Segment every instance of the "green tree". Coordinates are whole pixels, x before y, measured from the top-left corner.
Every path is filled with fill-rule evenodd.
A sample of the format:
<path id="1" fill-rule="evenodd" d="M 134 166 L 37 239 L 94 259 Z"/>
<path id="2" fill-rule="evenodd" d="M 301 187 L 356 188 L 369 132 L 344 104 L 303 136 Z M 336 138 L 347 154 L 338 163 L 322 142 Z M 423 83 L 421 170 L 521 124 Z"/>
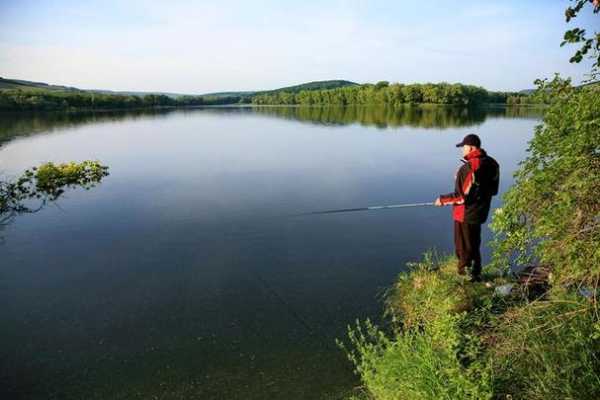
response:
<path id="1" fill-rule="evenodd" d="M 379 90 L 385 88 L 389 86 L 389 82 L 387 81 L 380 81 L 376 83 L 375 88 L 377 90 Z"/>
<path id="2" fill-rule="evenodd" d="M 567 81 L 555 78 L 551 83 L 541 82 L 540 91 L 550 98 L 550 106 L 545 115 L 543 124 L 537 127 L 528 149 L 529 155 L 517 173 L 515 183 L 505 195 L 503 207 L 495 213 L 492 226 L 497 233 L 495 243 L 497 264 L 507 265 L 515 256 L 519 264 L 538 262 L 553 266 L 557 282 L 579 282 L 594 286 L 600 278 L 600 199 L 598 195 L 600 191 L 600 88 L 592 86 L 577 90 Z"/>
<path id="3" fill-rule="evenodd" d="M 570 59 L 570 63 L 578 63 L 582 61 L 584 57 L 590 53 L 589 56 L 593 61 L 590 77 L 590 81 L 597 80 L 600 76 L 600 32 L 595 32 L 591 37 L 587 35 L 586 30 L 576 27 L 565 32 L 563 41 L 561 47 L 568 43 L 571 44 L 581 44 L 579 48 Z M 567 8 L 565 12 L 566 22 L 568 23 L 573 19 L 577 17 L 582 10 L 589 4 L 592 6 L 592 12 L 597 15 L 600 11 L 600 0 L 570 0 L 575 4 Z"/>

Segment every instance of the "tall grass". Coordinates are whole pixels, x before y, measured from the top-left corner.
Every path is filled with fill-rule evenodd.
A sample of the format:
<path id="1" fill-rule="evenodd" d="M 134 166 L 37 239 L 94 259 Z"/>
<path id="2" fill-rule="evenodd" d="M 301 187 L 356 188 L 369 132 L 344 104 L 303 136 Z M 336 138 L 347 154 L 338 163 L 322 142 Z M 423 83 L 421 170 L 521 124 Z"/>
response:
<path id="1" fill-rule="evenodd" d="M 373 325 L 369 320 L 348 329 L 349 344 L 339 343 L 355 366 L 363 381 L 366 390 L 375 400 L 402 399 L 460 399 L 464 398 L 491 399 L 492 395 L 490 378 L 485 367 L 473 356 L 479 353 L 481 345 L 479 337 L 466 333 L 473 329 L 474 324 L 469 323 L 470 314 L 466 312 L 474 306 L 473 286 L 466 286 L 461 277 L 451 272 L 453 262 L 449 259 L 441 262 L 430 256 L 424 262 L 412 265 L 409 273 L 400 276 L 397 283 L 387 294 L 387 309 L 393 323 L 386 332 Z"/>
<path id="2" fill-rule="evenodd" d="M 580 296 L 566 294 L 541 301 L 536 301 L 524 307 L 512 308 L 498 318 L 494 335 L 496 339 L 488 351 L 491 369 L 494 375 L 495 392 L 503 398 L 509 396 L 516 400 L 568 399 L 589 400 L 600 398 L 600 326 L 597 310 L 590 300 Z"/>
<path id="3" fill-rule="evenodd" d="M 348 327 L 348 341 L 338 341 L 363 381 L 363 398 L 383 400 L 496 399 L 600 399 L 600 324 L 594 300 L 568 291 L 532 301 L 519 291 L 508 297 L 497 297 L 492 286 L 502 283 L 505 279 L 499 278 L 491 285 L 469 282 L 455 272 L 456 261 L 452 258 L 441 259 L 429 253 L 422 262 L 409 265 L 409 271 L 400 275 L 395 285 L 387 293 L 386 304 L 389 326 L 377 327 L 368 320 Z"/>

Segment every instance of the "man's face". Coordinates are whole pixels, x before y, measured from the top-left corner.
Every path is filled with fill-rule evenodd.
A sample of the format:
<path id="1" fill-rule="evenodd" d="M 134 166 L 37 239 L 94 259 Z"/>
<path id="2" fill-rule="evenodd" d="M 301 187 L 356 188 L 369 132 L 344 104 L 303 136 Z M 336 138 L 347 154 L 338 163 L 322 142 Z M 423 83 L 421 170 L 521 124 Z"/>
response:
<path id="1" fill-rule="evenodd" d="M 468 145 L 463 145 L 462 150 L 463 154 L 463 158 L 464 157 L 471 152 L 472 148 L 472 146 Z"/>

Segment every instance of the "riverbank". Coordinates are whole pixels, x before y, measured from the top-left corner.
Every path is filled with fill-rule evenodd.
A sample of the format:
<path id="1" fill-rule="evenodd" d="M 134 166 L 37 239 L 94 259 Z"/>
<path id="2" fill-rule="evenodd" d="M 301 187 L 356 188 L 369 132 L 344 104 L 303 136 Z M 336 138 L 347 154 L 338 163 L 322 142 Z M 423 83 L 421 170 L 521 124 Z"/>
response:
<path id="1" fill-rule="evenodd" d="M 385 312 L 390 323 L 380 329 L 367 320 L 348 329 L 349 343 L 340 343 L 364 383 L 364 398 L 380 400 L 396 399 L 493 399 L 554 400 L 565 399 L 592 400 L 600 397 L 600 253 L 597 248 L 600 237 L 600 202 L 596 194 L 600 191 L 600 99 L 598 87 L 573 88 L 570 83 L 557 77 L 551 82 L 542 82 L 541 92 L 548 95 L 551 103 L 528 146 L 528 154 L 515 174 L 515 183 L 503 196 L 502 208 L 495 209 L 491 223 L 494 234 L 492 245 L 494 252 L 490 263 L 484 270 L 484 284 L 467 282 L 456 273 L 456 260 L 427 254 L 422 261 L 408 265 L 409 271 L 402 274 L 388 293 Z M 514 278 L 515 267 L 544 271 L 533 287 L 531 278 L 519 281 Z"/>
<path id="2" fill-rule="evenodd" d="M 576 287 L 560 295 L 549 293 L 535 297 L 530 289 L 488 267 L 483 283 L 471 283 L 456 273 L 456 261 L 453 257 L 439 258 L 429 252 L 420 262 L 409 265 L 410 271 L 401 274 L 386 296 L 386 311 L 391 324 L 383 328 L 376 327 L 369 320 L 349 328 L 349 346 L 340 342 L 364 383 L 364 389 L 356 394 L 356 399 L 555 399 L 561 398 L 595 399 L 600 388 L 597 374 L 598 362 L 596 356 L 598 352 L 596 307 L 591 297 L 578 293 Z"/>

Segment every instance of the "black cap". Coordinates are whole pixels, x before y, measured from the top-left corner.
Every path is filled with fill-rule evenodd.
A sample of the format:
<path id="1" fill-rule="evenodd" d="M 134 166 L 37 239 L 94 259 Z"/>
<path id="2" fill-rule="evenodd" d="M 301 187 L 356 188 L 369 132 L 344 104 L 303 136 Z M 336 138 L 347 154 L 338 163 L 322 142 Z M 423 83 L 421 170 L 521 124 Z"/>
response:
<path id="1" fill-rule="evenodd" d="M 469 134 L 463 138 L 462 142 L 456 144 L 456 147 L 460 147 L 465 145 L 469 145 L 474 146 L 479 148 L 481 145 L 481 141 L 479 137 L 477 135 L 473 134 Z"/>

